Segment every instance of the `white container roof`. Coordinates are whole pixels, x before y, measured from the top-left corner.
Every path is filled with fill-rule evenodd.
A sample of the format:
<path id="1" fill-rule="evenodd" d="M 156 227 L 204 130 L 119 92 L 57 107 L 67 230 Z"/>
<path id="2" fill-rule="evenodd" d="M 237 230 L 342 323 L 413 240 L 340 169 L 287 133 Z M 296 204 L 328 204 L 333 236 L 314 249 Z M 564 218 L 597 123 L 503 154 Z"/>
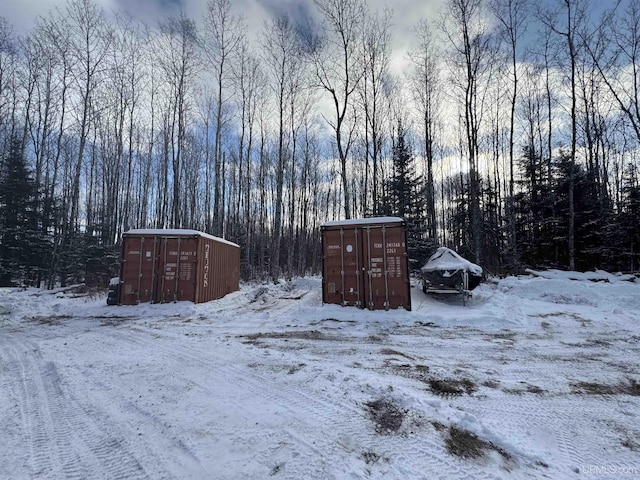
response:
<path id="1" fill-rule="evenodd" d="M 124 232 L 124 235 L 151 236 L 200 236 L 222 243 L 237 247 L 239 248 L 239 245 L 222 238 L 218 237 L 199 231 L 191 229 L 132 229 Z"/>
<path id="2" fill-rule="evenodd" d="M 321 226 L 325 227 L 330 226 L 354 226 L 361 225 L 378 224 L 395 223 L 404 222 L 404 218 L 387 216 L 385 217 L 375 217 L 345 220 L 333 221 L 326 222 Z"/>

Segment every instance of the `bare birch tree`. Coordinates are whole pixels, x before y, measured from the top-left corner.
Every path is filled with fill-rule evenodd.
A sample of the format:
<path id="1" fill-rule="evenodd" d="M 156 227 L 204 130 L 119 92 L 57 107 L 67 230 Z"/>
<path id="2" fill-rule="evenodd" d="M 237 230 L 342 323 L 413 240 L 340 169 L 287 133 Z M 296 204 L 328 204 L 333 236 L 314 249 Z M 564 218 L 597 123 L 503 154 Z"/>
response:
<path id="1" fill-rule="evenodd" d="M 105 17 L 104 12 L 88 0 L 71 0 L 63 14 L 67 21 L 66 25 L 69 30 L 71 46 L 70 50 L 74 62 L 72 70 L 80 101 L 75 111 L 77 125 L 79 146 L 72 176 L 71 208 L 68 220 L 70 227 L 73 231 L 77 230 L 79 219 L 80 179 L 86 145 L 93 121 L 93 110 L 94 95 L 99 84 L 99 79 L 104 72 L 106 59 L 112 43 L 113 36 Z"/>
<path id="2" fill-rule="evenodd" d="M 442 29 L 452 49 L 452 63 L 457 72 L 453 74 L 458 78 L 456 84 L 462 94 L 463 111 L 462 118 L 464 129 L 464 141 L 468 166 L 469 214 L 469 242 L 477 263 L 481 263 L 483 246 L 483 225 L 480 201 L 480 174 L 478 165 L 480 153 L 480 132 L 485 99 L 487 76 L 491 68 L 494 49 L 482 0 L 448 0 L 447 5 L 447 16 L 441 23 Z"/>
<path id="3" fill-rule="evenodd" d="M 599 27 L 600 42 L 607 42 L 603 47 L 606 54 L 602 56 L 598 54 L 598 49 L 586 42 L 586 46 L 595 65 L 612 95 L 618 107 L 630 123 L 639 144 L 640 142 L 640 4 L 636 1 L 629 1 L 625 10 L 615 9 L 607 15 Z M 614 15 L 618 10 L 622 12 L 621 19 Z"/>
<path id="4" fill-rule="evenodd" d="M 245 38 L 239 50 L 238 60 L 232 66 L 237 107 L 239 114 L 238 119 L 240 123 L 240 135 L 238 143 L 239 173 L 239 183 L 238 208 L 241 218 L 243 231 L 241 233 L 244 239 L 243 271 L 248 272 L 250 269 L 248 264 L 254 253 L 254 245 L 255 223 L 252 218 L 252 188 L 258 184 L 254 176 L 256 169 L 253 164 L 253 158 L 256 136 L 256 123 L 258 104 L 258 96 L 265 79 L 261 67 L 259 59 L 251 53 L 251 47 Z"/>
<path id="5" fill-rule="evenodd" d="M 15 102 L 16 94 L 14 87 L 15 77 L 14 72 L 18 64 L 17 40 L 14 35 L 13 29 L 6 18 L 0 16 L 0 151 L 8 151 L 9 140 L 12 135 L 15 128 Z"/>
<path id="6" fill-rule="evenodd" d="M 211 222 L 210 212 L 206 212 L 206 228 L 212 230 L 215 235 L 222 235 L 224 215 L 222 188 L 224 180 L 222 176 L 222 145 L 223 107 L 225 100 L 226 83 L 230 74 L 229 65 L 230 61 L 242 44 L 243 32 L 243 19 L 231 14 L 231 0 L 210 0 L 207 5 L 207 13 L 205 19 L 204 53 L 208 63 L 212 69 L 217 90 L 217 106 L 215 126 L 214 157 L 214 184 L 213 217 Z"/>
<path id="7" fill-rule="evenodd" d="M 197 34 L 195 23 L 183 13 L 178 18 L 167 18 L 161 25 L 161 36 L 164 42 L 163 46 L 156 54 L 156 59 L 160 63 L 168 89 L 166 98 L 167 104 L 167 110 L 165 114 L 165 154 L 170 158 L 172 186 L 171 207 L 169 224 L 174 228 L 179 228 L 184 225 L 181 213 L 181 196 L 182 166 L 191 105 L 193 94 L 193 83 L 198 67 Z"/>
<path id="8" fill-rule="evenodd" d="M 508 244 L 509 248 L 510 263 L 516 270 L 519 262 L 517 247 L 514 199 L 515 152 L 516 105 L 518 98 L 519 75 L 518 64 L 523 60 L 519 58 L 519 43 L 525 31 L 529 10 L 529 0 L 492 0 L 491 8 L 500 25 L 499 34 L 507 49 L 510 65 L 511 88 L 510 92 L 509 137 L 508 149 L 509 167 L 509 195 L 507 203 L 507 211 L 509 226 Z"/>
<path id="9" fill-rule="evenodd" d="M 325 118 L 334 133 L 340 168 L 340 176 L 343 190 L 344 212 L 345 218 L 351 218 L 351 197 L 349 179 L 347 173 L 347 163 L 354 140 L 356 121 L 353 96 L 365 72 L 362 60 L 362 49 L 363 29 L 365 25 L 366 6 L 363 0 L 313 0 L 324 18 L 324 29 L 320 38 L 316 38 L 317 42 L 310 42 L 307 46 L 314 68 L 315 80 L 318 86 L 328 94 L 336 116 L 332 119 Z"/>
<path id="10" fill-rule="evenodd" d="M 263 39 L 265 64 L 271 77 L 270 82 L 275 99 L 275 105 L 277 113 L 277 159 L 275 167 L 275 201 L 273 207 L 273 228 L 271 262 L 272 269 L 271 274 L 275 282 L 280 274 L 280 256 L 282 229 L 284 178 L 287 167 L 291 171 L 293 160 L 286 144 L 289 138 L 287 120 L 290 115 L 288 107 L 295 92 L 290 87 L 292 78 L 297 76 L 296 69 L 300 69 L 300 51 L 295 30 L 288 17 L 282 16 L 277 18 L 267 25 Z"/>
<path id="11" fill-rule="evenodd" d="M 434 168 L 435 152 L 438 135 L 438 125 L 440 121 L 441 83 L 439 62 L 440 58 L 432 30 L 426 22 L 421 21 L 416 28 L 416 34 L 417 38 L 416 47 L 409 52 L 409 58 L 412 64 L 412 68 L 409 78 L 412 95 L 421 127 L 423 140 L 423 156 L 425 163 L 425 184 L 427 223 L 427 233 L 434 240 L 438 240 L 438 233 L 436 215 Z"/>
<path id="12" fill-rule="evenodd" d="M 387 10 L 380 14 L 373 15 L 368 18 L 364 33 L 363 48 L 364 75 L 359 89 L 361 97 L 362 107 L 364 111 L 365 143 L 364 187 L 362 203 L 363 214 L 373 213 L 378 215 L 380 207 L 380 163 L 382 163 L 384 135 L 385 95 L 389 93 L 389 67 L 391 56 L 391 27 L 392 13 Z M 371 170 L 371 180 L 368 179 Z M 371 193 L 369 200 L 369 189 Z"/>

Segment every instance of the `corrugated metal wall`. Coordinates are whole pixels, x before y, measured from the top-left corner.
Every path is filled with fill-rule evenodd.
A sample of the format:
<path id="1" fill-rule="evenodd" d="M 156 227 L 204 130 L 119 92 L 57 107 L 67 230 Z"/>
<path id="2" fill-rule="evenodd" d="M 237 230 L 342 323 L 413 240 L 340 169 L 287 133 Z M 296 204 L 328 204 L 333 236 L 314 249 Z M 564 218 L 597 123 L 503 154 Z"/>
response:
<path id="1" fill-rule="evenodd" d="M 120 304 L 133 305 L 144 302 L 159 303 L 187 300 L 200 303 L 216 299 L 239 289 L 240 250 L 237 245 L 194 231 L 184 231 L 190 233 L 175 233 L 181 231 L 154 231 L 134 230 L 123 235 L 123 240 L 120 283 Z"/>
<path id="2" fill-rule="evenodd" d="M 322 226 L 323 254 L 323 302 L 326 303 L 372 309 L 391 309 L 404 308 L 411 311 L 411 298 L 406 241 L 406 230 L 404 221 L 400 219 L 392 221 L 373 218 L 357 221 L 331 222 Z"/>
<path id="3" fill-rule="evenodd" d="M 198 279 L 196 295 L 196 303 L 200 303 L 215 299 L 220 298 L 229 293 L 239 289 L 240 263 L 240 248 L 226 243 L 218 242 L 208 238 L 202 237 L 200 242 L 198 254 Z"/>

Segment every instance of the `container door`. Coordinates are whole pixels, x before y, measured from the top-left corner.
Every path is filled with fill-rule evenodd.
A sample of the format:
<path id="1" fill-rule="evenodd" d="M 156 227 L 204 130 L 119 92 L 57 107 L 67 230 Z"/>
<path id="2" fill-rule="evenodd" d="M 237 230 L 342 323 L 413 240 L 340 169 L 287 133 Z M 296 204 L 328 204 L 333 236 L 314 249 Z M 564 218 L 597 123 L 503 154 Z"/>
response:
<path id="1" fill-rule="evenodd" d="M 346 228 L 325 230 L 323 235 L 324 251 L 323 299 L 324 303 L 338 304 L 345 306 L 362 306 L 362 265 L 361 232 L 356 228 Z"/>
<path id="2" fill-rule="evenodd" d="M 157 239 L 154 237 L 143 238 L 141 251 L 142 255 L 142 265 L 140 281 L 140 302 L 143 303 L 152 301 L 154 294 L 156 275 L 157 277 Z"/>
<path id="3" fill-rule="evenodd" d="M 367 226 L 362 230 L 362 235 L 365 269 L 364 287 L 367 309 L 394 309 L 402 307 L 410 311 L 410 289 L 408 273 L 405 233 L 403 227 Z"/>
<path id="4" fill-rule="evenodd" d="M 184 300 L 195 301 L 195 283 L 197 239 L 188 237 L 162 237 L 160 241 L 158 269 L 159 273 L 155 301 L 162 303 Z"/>
<path id="5" fill-rule="evenodd" d="M 121 282 L 122 280 L 120 303 L 126 305 L 134 305 L 138 303 L 151 301 L 153 297 L 156 269 L 156 242 L 154 237 L 127 237 L 124 241 L 123 254 L 122 275 Z"/>

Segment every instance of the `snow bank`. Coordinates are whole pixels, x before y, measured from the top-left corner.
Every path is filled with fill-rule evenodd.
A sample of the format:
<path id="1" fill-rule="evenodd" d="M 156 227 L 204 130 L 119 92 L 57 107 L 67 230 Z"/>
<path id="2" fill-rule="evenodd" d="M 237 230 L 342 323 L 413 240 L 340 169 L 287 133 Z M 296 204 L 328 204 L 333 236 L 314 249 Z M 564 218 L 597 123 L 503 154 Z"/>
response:
<path id="1" fill-rule="evenodd" d="M 637 276 L 630 274 L 623 274 L 619 272 L 614 274 L 601 270 L 596 270 L 593 272 L 584 272 L 564 271 L 553 269 L 541 271 L 530 269 L 525 269 L 526 272 L 538 277 L 549 279 L 580 280 L 586 280 L 598 282 L 602 281 L 603 282 L 615 283 L 621 281 L 637 281 Z"/>

